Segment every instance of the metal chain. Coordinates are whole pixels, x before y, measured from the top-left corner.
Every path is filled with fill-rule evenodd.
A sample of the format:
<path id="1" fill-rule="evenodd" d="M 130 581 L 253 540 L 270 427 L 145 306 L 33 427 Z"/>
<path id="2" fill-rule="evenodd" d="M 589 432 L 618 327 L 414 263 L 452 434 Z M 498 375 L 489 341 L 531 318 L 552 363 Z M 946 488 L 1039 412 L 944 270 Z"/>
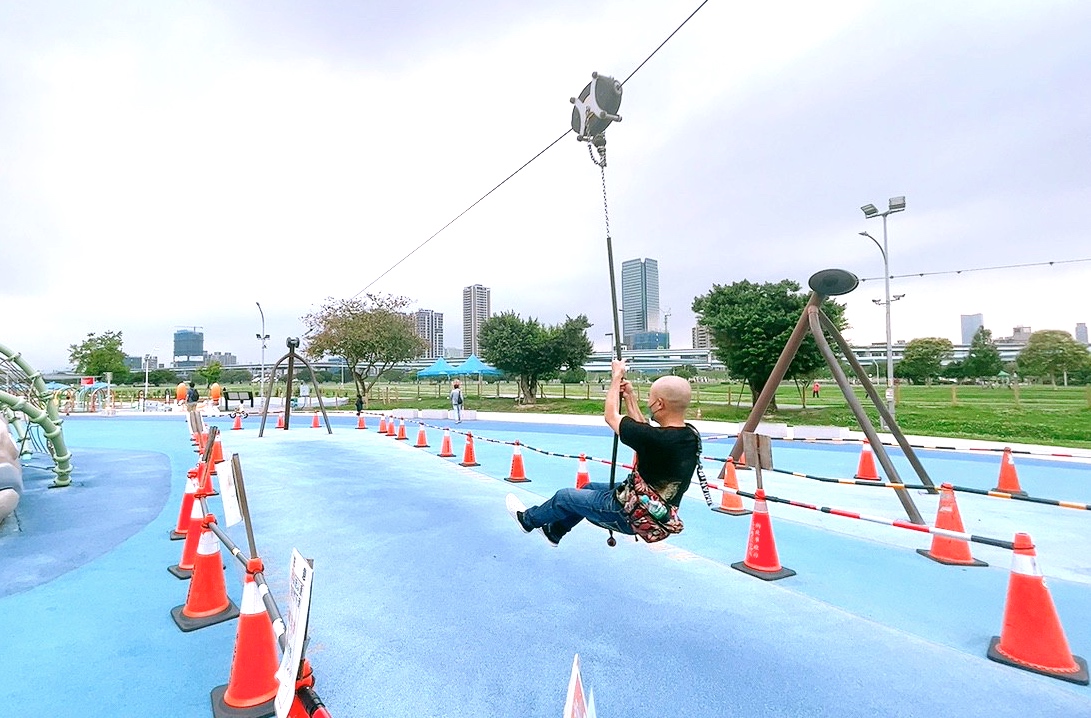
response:
<path id="1" fill-rule="evenodd" d="M 593 153 L 592 160 L 599 166 L 600 170 L 604 208 L 604 213 L 606 233 L 607 238 L 610 238 L 610 223 L 609 214 L 605 173 L 606 162 L 605 153 L 605 146 L 598 147 L 598 150 L 602 161 L 595 161 Z M 589 142 L 588 147 L 590 153 L 591 151 L 591 146 Z"/>

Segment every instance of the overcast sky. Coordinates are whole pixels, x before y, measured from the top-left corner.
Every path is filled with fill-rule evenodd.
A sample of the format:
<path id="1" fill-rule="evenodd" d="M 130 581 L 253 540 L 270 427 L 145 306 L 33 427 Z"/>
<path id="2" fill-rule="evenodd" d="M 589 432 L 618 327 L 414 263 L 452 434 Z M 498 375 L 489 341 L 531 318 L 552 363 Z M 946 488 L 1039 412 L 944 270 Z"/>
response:
<path id="1" fill-rule="evenodd" d="M 68 348 L 90 332 L 123 331 L 126 353 L 169 360 L 175 328 L 202 327 L 207 351 L 230 351 L 246 363 L 259 361 L 260 301 L 270 335 L 269 362 L 284 352 L 284 338 L 303 334 L 301 315 L 364 290 L 408 296 L 415 307 L 445 312 L 446 346 L 461 346 L 461 288 L 478 282 L 491 288 L 493 312 L 509 310 L 553 324 L 586 312 L 597 348 L 607 349 L 611 307 L 600 172 L 571 134 L 373 285 L 375 279 L 569 128 L 570 103 L 595 71 L 624 79 L 701 3 L 697 0 L 418 1 L 20 2 L 0 1 L 0 342 L 45 371 L 67 366 Z M 902 275 L 1054 261 L 1067 264 L 894 279 L 893 338 L 960 337 L 960 314 L 982 313 L 994 336 L 1008 336 L 1015 325 L 1073 332 L 1076 322 L 1091 322 L 1091 261 L 1087 212 L 1091 205 L 1091 6 L 1085 2 L 734 2 L 711 0 L 625 86 L 621 122 L 608 129 L 607 183 L 615 260 L 656 257 L 673 346 L 689 347 L 693 299 L 719 284 L 806 279 L 817 270 L 838 266 L 870 280 L 844 299 L 853 343 L 884 342 L 882 254 L 860 231 L 882 240 L 882 220 L 866 220 L 858 207 L 904 194 L 908 210 L 888 218 L 891 274 Z"/>

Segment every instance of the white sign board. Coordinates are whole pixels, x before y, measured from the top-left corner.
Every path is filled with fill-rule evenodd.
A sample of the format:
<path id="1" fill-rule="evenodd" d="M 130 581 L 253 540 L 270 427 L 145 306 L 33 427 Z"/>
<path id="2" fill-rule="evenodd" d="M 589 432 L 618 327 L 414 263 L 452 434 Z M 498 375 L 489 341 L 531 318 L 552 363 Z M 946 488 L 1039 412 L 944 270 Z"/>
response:
<path id="1" fill-rule="evenodd" d="M 289 711 L 294 700 L 296 680 L 301 666 L 305 641 L 313 575 L 313 563 L 303 557 L 297 550 L 293 549 L 289 577 L 288 614 L 286 620 L 286 641 L 281 663 L 277 671 L 276 676 L 280 684 L 275 698 L 274 705 L 277 718 L 287 718 Z"/>
<path id="2" fill-rule="evenodd" d="M 229 527 L 236 525 L 242 521 L 242 516 L 235 477 L 233 461 L 227 461 L 223 463 L 224 468 L 220 472 L 220 479 L 221 499 L 224 511 L 224 523 Z"/>

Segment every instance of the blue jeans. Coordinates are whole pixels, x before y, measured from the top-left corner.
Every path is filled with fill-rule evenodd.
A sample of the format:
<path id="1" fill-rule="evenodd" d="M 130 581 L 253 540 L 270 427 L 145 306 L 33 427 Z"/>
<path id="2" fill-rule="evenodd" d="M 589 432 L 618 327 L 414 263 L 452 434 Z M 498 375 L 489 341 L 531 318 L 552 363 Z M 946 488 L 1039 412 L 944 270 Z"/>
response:
<path id="1" fill-rule="evenodd" d="M 628 521 L 621 512 L 621 507 L 607 483 L 589 483 L 582 489 L 569 488 L 559 489 L 554 496 L 541 505 L 529 508 L 523 514 L 525 522 L 532 527 L 539 527 L 551 524 L 551 532 L 558 538 L 564 535 L 580 522 L 585 519 L 603 528 L 630 535 L 634 533 Z"/>

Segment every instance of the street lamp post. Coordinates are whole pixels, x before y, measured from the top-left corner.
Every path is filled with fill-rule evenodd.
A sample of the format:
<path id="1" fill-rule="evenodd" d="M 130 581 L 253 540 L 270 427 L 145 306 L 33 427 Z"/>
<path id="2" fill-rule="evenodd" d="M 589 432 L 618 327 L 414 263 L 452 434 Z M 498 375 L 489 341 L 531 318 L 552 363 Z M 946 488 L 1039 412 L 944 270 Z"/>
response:
<path id="1" fill-rule="evenodd" d="M 885 397 L 889 414 L 893 418 L 895 414 L 891 319 L 890 274 L 887 235 L 887 218 L 889 214 L 904 211 L 906 207 L 905 196 L 889 198 L 888 211 L 881 212 L 872 204 L 868 204 L 861 207 L 866 219 L 882 217 L 883 223 L 883 240 L 881 244 L 867 232 L 859 233 L 869 238 L 879 247 L 883 257 L 884 264 L 886 347 L 887 383 Z"/>
<path id="2" fill-rule="evenodd" d="M 266 377 L 265 376 L 265 355 L 266 343 L 269 337 L 265 330 L 265 320 L 263 312 L 259 302 L 255 302 L 261 316 L 261 333 L 256 334 L 256 338 L 261 341 L 261 381 L 260 385 L 264 386 Z"/>
<path id="3" fill-rule="evenodd" d="M 144 354 L 144 363 L 145 377 L 143 398 L 141 402 L 141 412 L 145 411 L 149 388 L 149 378 L 150 358 L 150 354 Z"/>

